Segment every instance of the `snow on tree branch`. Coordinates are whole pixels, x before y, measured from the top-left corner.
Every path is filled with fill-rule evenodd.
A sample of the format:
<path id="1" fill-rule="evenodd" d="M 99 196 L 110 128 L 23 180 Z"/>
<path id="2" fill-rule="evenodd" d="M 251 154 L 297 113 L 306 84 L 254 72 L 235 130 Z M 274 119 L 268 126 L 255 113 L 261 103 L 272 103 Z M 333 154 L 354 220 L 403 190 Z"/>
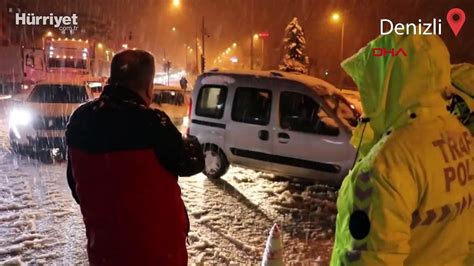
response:
<path id="1" fill-rule="evenodd" d="M 298 72 L 306 74 L 308 70 L 309 59 L 305 52 L 305 47 L 306 43 L 303 32 L 302 28 L 298 23 L 297 17 L 294 17 L 285 29 L 284 46 L 287 52 L 283 59 L 282 64 L 279 65 L 279 69 L 283 71 L 290 72 Z"/>

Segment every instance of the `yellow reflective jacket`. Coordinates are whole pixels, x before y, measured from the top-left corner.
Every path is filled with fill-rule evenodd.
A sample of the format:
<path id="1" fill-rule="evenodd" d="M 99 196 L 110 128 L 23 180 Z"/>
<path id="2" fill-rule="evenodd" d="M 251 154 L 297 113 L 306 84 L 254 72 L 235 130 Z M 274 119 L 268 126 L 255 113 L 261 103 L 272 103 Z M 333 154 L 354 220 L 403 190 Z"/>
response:
<path id="1" fill-rule="evenodd" d="M 342 67 L 353 79 L 360 90 L 362 104 L 365 114 L 370 120 L 366 126 L 371 128 L 369 136 L 362 135 L 365 153 L 350 172 L 342 184 L 337 202 L 338 214 L 337 218 L 335 243 L 330 265 L 462 265 L 466 263 L 469 239 L 474 233 L 474 165 L 473 156 L 474 142 L 468 130 L 453 116 L 447 112 L 445 102 L 441 95 L 450 84 L 450 69 L 449 54 L 442 40 L 436 36 L 398 36 L 393 34 L 378 37 L 353 56 L 342 63 Z M 404 49 L 408 55 L 377 57 L 372 56 L 372 48 Z"/>
<path id="2" fill-rule="evenodd" d="M 470 115 L 474 112 L 474 65 L 467 63 L 453 65 L 451 69 L 451 73 L 452 85 L 450 93 L 453 93 L 461 97 L 464 102 L 458 102 L 455 107 L 455 113 L 465 126 L 469 129 L 471 133 L 474 133 L 474 115 Z"/>

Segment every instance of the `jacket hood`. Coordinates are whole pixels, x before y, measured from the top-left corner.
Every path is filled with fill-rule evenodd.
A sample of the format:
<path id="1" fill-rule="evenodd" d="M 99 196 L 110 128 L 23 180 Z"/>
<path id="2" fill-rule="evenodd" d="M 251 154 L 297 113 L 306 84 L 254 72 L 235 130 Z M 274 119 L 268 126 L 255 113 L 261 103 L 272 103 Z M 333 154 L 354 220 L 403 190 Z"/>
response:
<path id="1" fill-rule="evenodd" d="M 437 36 L 424 36 L 416 35 L 400 36 L 391 34 L 377 37 L 354 55 L 342 62 L 341 66 L 352 78 L 360 90 L 361 101 L 365 116 L 371 120 L 367 125 L 373 133 L 373 138 L 370 142 L 375 143 L 386 131 L 408 124 L 411 114 L 419 112 L 425 107 L 445 107 L 441 94 L 450 84 L 450 70 L 449 53 L 443 41 Z M 382 56 L 374 56 L 372 52 L 374 48 L 384 48 L 395 52 L 402 48 L 407 53 L 406 57 L 401 53 L 397 56 L 390 55 Z"/>
<path id="2" fill-rule="evenodd" d="M 472 113 L 474 110 L 474 64 L 464 63 L 462 64 L 457 64 L 452 66 L 451 71 L 451 75 L 452 83 L 454 88 L 452 88 L 454 92 L 462 98 L 467 104 Z"/>

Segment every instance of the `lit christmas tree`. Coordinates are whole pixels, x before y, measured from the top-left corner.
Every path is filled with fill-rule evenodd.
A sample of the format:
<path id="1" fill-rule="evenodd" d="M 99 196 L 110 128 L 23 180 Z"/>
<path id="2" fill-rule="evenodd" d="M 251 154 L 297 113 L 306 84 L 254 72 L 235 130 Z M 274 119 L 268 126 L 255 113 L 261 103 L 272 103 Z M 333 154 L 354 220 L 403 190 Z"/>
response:
<path id="1" fill-rule="evenodd" d="M 279 65 L 279 69 L 282 71 L 291 72 L 298 72 L 306 74 L 308 71 L 308 67 L 309 61 L 308 57 L 305 53 L 305 49 L 306 43 L 303 31 L 295 16 L 285 29 L 285 33 L 286 32 L 284 41 L 287 54 L 284 56 L 282 64 Z"/>

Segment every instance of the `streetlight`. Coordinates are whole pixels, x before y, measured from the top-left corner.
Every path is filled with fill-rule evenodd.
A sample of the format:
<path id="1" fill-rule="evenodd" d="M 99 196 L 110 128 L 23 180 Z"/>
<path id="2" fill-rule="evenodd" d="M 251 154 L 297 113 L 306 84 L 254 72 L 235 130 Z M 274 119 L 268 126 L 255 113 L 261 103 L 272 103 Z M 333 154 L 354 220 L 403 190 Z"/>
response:
<path id="1" fill-rule="evenodd" d="M 178 7 L 180 7 L 181 3 L 181 1 L 179 0 L 173 0 L 172 3 L 173 6 L 177 8 Z"/>
<path id="2" fill-rule="evenodd" d="M 335 23 L 339 23 L 337 22 L 342 21 L 341 28 L 341 35 L 340 52 L 340 56 L 341 62 L 344 58 L 343 52 L 344 38 L 344 33 L 345 21 L 342 19 L 340 14 L 336 12 L 331 15 L 331 20 Z"/>
<path id="3" fill-rule="evenodd" d="M 47 37 L 52 37 L 53 35 L 54 34 L 50 31 L 49 30 L 46 34 Z"/>
<path id="4" fill-rule="evenodd" d="M 176 31 L 176 27 L 172 27 L 172 31 L 175 32 Z"/>
<path id="5" fill-rule="evenodd" d="M 235 42 L 231 45 L 235 48 L 237 47 L 237 44 Z"/>
<path id="6" fill-rule="evenodd" d="M 98 43 L 97 47 L 100 49 L 104 48 L 103 47 L 102 43 Z"/>

